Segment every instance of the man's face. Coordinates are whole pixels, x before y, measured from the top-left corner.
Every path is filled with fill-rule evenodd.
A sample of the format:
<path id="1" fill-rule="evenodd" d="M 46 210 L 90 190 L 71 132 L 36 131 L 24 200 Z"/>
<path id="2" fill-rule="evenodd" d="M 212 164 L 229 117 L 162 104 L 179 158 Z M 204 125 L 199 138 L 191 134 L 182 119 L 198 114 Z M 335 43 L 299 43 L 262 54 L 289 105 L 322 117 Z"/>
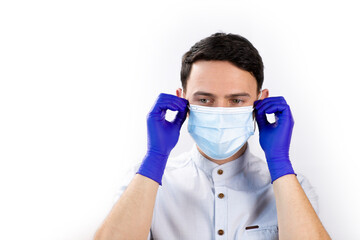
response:
<path id="1" fill-rule="evenodd" d="M 186 92 L 183 93 L 183 97 L 187 99 L 190 104 L 213 107 L 235 107 L 252 106 L 254 102 L 258 99 L 259 95 L 257 92 L 257 83 L 255 77 L 248 72 L 239 68 L 227 61 L 208 61 L 200 60 L 193 63 L 190 75 L 187 83 Z"/>
<path id="2" fill-rule="evenodd" d="M 176 91 L 177 97 L 182 97 L 188 100 L 190 104 L 212 107 L 236 107 L 253 106 L 254 103 L 258 98 L 260 94 L 257 93 L 257 83 L 255 77 L 248 72 L 241 69 L 233 65 L 227 61 L 201 61 L 197 61 L 193 64 L 186 88 L 186 93 L 179 89 Z M 199 149 L 200 153 L 208 159 L 218 164 L 222 164 L 233 160 L 239 157 L 244 152 L 247 145 L 244 145 L 237 153 L 225 160 L 219 160 L 213 159 L 208 156 Z M 263 89 L 261 99 L 268 97 L 269 93 L 267 89 Z M 253 118 L 255 117 L 255 113 L 253 113 Z M 189 117 L 189 111 L 187 115 Z"/>

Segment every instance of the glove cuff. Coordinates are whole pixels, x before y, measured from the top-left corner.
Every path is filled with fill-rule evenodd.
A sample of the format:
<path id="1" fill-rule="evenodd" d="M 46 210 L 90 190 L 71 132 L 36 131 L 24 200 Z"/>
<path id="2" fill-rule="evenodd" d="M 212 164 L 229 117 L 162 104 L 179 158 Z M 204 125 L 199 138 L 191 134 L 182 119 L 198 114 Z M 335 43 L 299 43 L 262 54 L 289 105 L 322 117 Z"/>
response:
<path id="1" fill-rule="evenodd" d="M 277 179 L 285 175 L 291 174 L 295 174 L 297 177 L 297 175 L 294 171 L 291 163 L 289 159 L 287 158 L 283 159 L 280 159 L 268 161 L 268 165 L 271 177 L 271 185 Z"/>
<path id="2" fill-rule="evenodd" d="M 145 156 L 141 165 L 136 173 L 140 174 L 153 180 L 159 183 L 159 185 L 162 185 L 162 177 L 164 172 L 168 157 L 168 155 L 165 155 L 149 151 Z"/>

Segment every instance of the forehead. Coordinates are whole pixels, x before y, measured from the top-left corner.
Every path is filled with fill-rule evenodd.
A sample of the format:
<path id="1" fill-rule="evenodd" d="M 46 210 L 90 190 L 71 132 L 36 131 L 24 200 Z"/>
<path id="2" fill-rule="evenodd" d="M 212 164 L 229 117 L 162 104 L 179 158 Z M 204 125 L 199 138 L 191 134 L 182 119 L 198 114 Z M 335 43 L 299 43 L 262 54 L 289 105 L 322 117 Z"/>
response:
<path id="1" fill-rule="evenodd" d="M 197 91 L 203 91 L 212 93 L 218 95 L 225 95 L 240 92 L 247 92 L 250 94 L 255 94 L 256 92 L 257 85 L 255 77 L 251 73 L 237 67 L 231 63 L 227 61 L 208 61 L 200 60 L 193 63 L 190 74 L 187 84 L 187 95 L 193 93 Z"/>

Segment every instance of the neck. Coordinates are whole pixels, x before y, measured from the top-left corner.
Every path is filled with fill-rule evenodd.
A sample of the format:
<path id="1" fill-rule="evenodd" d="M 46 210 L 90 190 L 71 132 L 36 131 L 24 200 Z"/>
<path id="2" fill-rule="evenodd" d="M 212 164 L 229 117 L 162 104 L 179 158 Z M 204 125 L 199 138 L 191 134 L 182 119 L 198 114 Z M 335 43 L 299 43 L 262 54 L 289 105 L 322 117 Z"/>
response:
<path id="1" fill-rule="evenodd" d="M 230 162 L 238 158 L 243 155 L 247 147 L 247 143 L 248 145 L 247 141 L 242 148 L 237 152 L 235 154 L 228 158 L 221 160 L 217 160 L 212 158 L 208 156 L 203 152 L 201 150 L 197 145 L 197 148 L 198 150 L 201 154 L 203 156 L 209 160 L 219 165 L 226 164 L 224 163 Z"/>

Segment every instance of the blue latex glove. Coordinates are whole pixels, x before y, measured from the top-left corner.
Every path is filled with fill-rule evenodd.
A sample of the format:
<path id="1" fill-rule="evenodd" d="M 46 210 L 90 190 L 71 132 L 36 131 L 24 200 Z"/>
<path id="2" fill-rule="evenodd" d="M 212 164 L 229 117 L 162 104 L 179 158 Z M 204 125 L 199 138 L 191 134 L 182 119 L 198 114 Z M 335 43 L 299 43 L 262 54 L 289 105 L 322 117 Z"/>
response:
<path id="1" fill-rule="evenodd" d="M 289 174 L 295 174 L 290 161 L 289 154 L 290 143 L 294 122 L 289 106 L 283 97 L 270 97 L 262 100 L 255 101 L 254 103 L 256 120 L 259 128 L 260 144 L 265 153 L 271 177 L 272 181 L 271 183 L 281 176 Z M 275 115 L 276 122 L 271 124 L 267 121 L 266 114 L 271 114 L 274 113 Z"/>
<path id="2" fill-rule="evenodd" d="M 168 157 L 172 149 L 174 148 L 178 141 L 181 127 L 186 118 L 188 109 L 188 102 L 186 99 L 177 97 L 178 96 L 161 93 L 158 98 L 147 117 L 147 133 L 148 137 L 147 142 L 147 152 L 137 173 L 152 179 L 162 185 L 162 178 Z M 170 122 L 165 119 L 166 111 L 167 109 L 178 112 L 174 120 Z"/>

